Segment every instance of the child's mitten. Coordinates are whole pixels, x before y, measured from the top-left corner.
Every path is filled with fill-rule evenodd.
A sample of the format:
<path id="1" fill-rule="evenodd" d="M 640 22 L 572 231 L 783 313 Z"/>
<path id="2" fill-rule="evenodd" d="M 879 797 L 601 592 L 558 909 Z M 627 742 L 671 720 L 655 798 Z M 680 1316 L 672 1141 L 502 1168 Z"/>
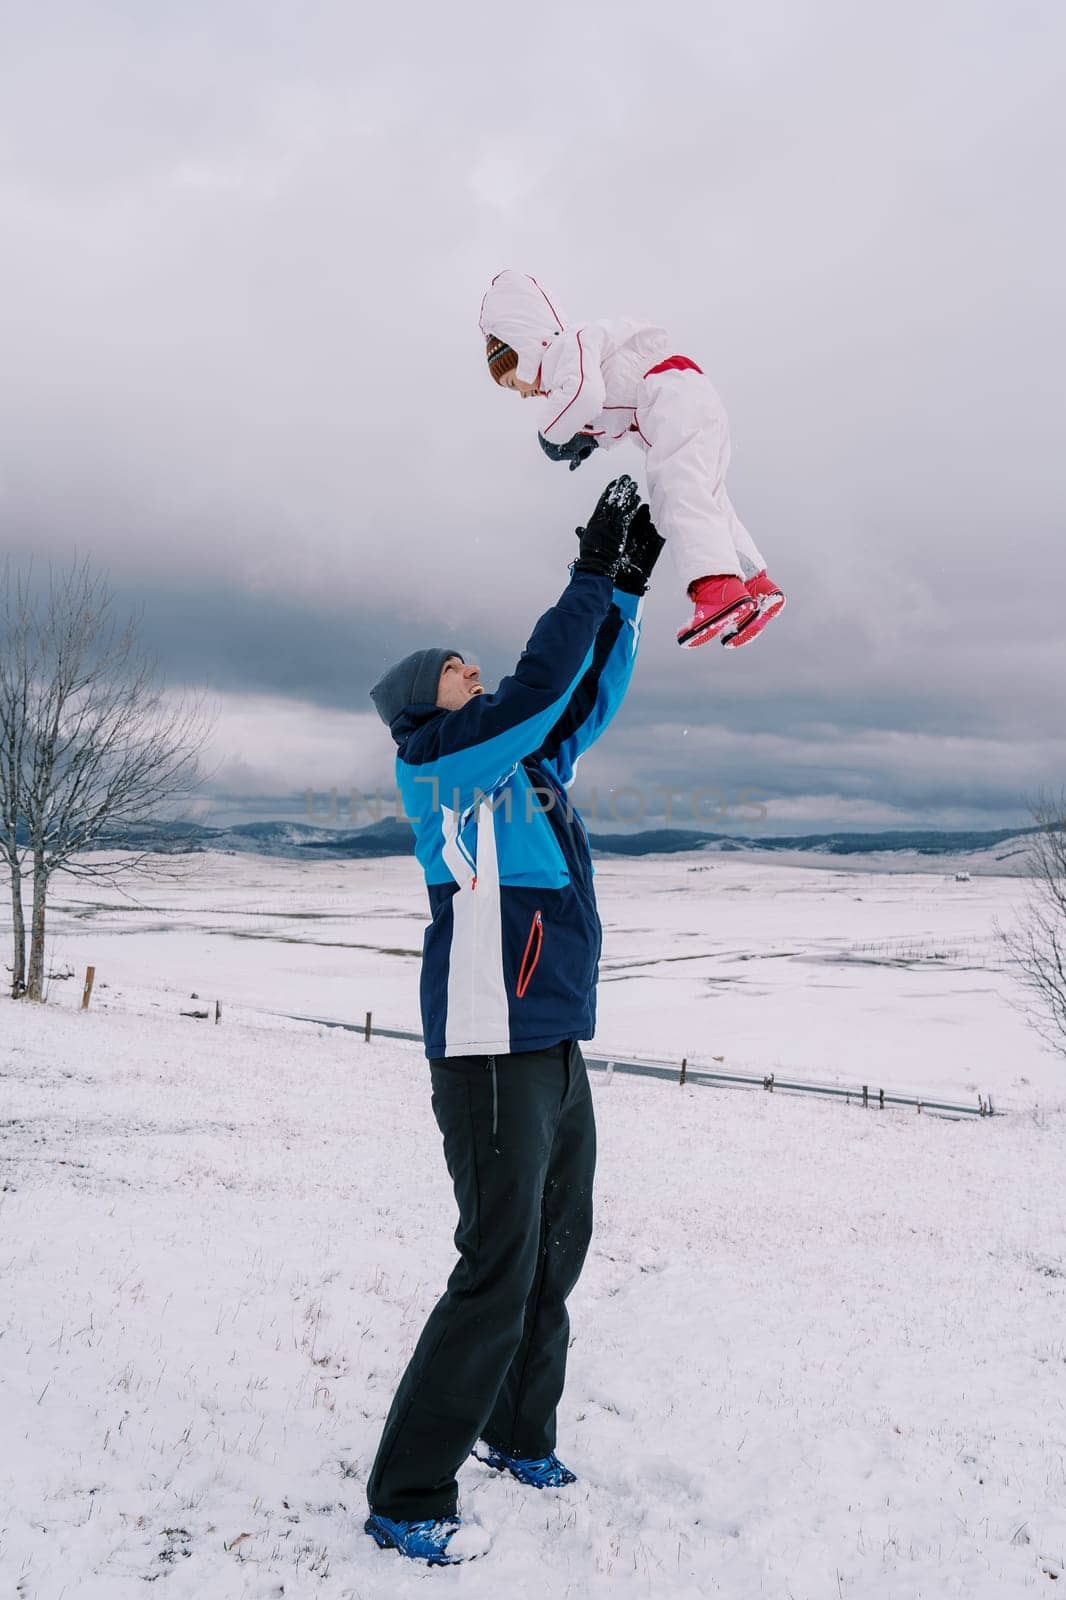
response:
<path id="1" fill-rule="evenodd" d="M 545 454 L 553 461 L 569 461 L 570 471 L 576 470 L 598 447 L 598 440 L 590 434 L 579 432 L 563 445 L 557 445 L 548 441 L 542 434 L 538 433 L 539 442 Z"/>

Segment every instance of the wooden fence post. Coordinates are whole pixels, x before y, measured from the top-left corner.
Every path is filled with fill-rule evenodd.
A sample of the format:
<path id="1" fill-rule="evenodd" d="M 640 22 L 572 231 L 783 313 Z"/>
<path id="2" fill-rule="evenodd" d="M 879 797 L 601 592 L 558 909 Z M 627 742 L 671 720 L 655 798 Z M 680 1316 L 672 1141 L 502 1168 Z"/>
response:
<path id="1" fill-rule="evenodd" d="M 683 1057 L 679 1077 L 679 1085 L 684 1086 L 686 1082 L 687 1070 L 687 1057 Z"/>
<path id="2" fill-rule="evenodd" d="M 885 1097 L 883 1087 L 879 1091 L 879 1109 L 883 1110 L 885 1107 Z"/>
<path id="3" fill-rule="evenodd" d="M 81 1005 L 81 1010 L 88 1010 L 95 979 L 95 966 L 87 966 L 86 972 Z"/>
<path id="4" fill-rule="evenodd" d="M 216 1026 L 221 1022 L 221 1008 L 220 1003 L 216 998 L 215 1009 L 215 1015 L 214 1019 Z"/>
<path id="5" fill-rule="evenodd" d="M 365 1017 L 364 1042 L 369 1043 L 371 1039 L 372 1027 L 372 1012 L 368 1011 Z"/>
<path id="6" fill-rule="evenodd" d="M 862 1103 L 864 1108 L 868 1108 L 868 1085 L 864 1084 L 862 1087 Z"/>

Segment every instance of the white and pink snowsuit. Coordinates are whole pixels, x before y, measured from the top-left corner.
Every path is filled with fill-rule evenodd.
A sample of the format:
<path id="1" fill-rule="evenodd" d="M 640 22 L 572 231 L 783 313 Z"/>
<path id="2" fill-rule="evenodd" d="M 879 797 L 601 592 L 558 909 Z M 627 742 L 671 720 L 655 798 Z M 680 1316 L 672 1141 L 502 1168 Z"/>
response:
<path id="1" fill-rule="evenodd" d="M 645 450 L 651 517 L 667 543 L 684 587 L 704 576 L 732 574 L 744 580 L 765 569 L 765 561 L 733 508 L 724 483 L 731 450 L 728 419 L 717 391 L 695 363 L 673 353 L 666 330 L 629 319 L 569 326 L 558 305 L 531 276 L 507 269 L 496 276 L 481 303 L 481 331 L 506 342 L 518 355 L 517 377 L 544 390 L 550 399 L 540 433 L 552 444 L 565 444 L 578 433 L 591 434 L 604 449 L 628 439 Z"/>

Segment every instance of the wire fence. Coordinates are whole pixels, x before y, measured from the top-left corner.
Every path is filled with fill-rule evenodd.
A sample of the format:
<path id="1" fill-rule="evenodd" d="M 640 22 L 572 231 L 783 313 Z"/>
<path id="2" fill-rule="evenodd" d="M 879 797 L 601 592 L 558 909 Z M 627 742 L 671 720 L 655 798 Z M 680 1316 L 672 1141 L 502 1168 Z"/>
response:
<path id="1" fill-rule="evenodd" d="M 755 1090 L 774 1093 L 815 1095 L 868 1109 L 906 1108 L 943 1117 L 990 1117 L 1004 1114 L 995 1110 L 991 1096 L 978 1095 L 976 1104 L 907 1095 L 864 1084 L 855 1086 L 806 1082 L 777 1076 L 721 1072 L 702 1067 L 691 1067 L 686 1056 L 678 1062 L 583 1053 L 588 1068 L 605 1074 L 608 1083 L 615 1073 L 669 1081 L 677 1084 Z M 375 1023 L 369 1011 L 361 1023 L 286 1013 L 271 1013 L 294 1020 L 361 1034 L 367 1044 L 375 1036 L 423 1044 L 422 1032 L 381 1026 Z"/>

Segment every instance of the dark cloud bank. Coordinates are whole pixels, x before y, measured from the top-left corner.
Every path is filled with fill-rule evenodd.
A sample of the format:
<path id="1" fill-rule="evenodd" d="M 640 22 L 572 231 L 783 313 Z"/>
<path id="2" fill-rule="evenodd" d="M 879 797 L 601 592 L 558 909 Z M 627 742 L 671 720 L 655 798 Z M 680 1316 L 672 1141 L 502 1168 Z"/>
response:
<path id="1" fill-rule="evenodd" d="M 635 455 L 558 473 L 536 451 L 531 408 L 488 389 L 479 358 L 476 311 L 487 276 L 506 262 L 539 272 L 575 316 L 637 313 L 664 322 L 719 383 L 734 421 L 733 496 L 791 597 L 789 611 L 749 653 L 678 652 L 670 640 L 685 608 L 665 561 L 649 603 L 645 650 L 630 701 L 581 776 L 592 787 L 760 789 L 773 827 L 989 826 L 1023 820 L 1026 794 L 1066 776 L 1063 627 L 1061 225 L 1056 154 L 1062 142 L 1064 12 L 1056 5 L 794 6 L 760 2 L 744 8 L 680 4 L 648 28 L 644 7 L 544 12 L 544 51 L 531 52 L 497 7 L 370 13 L 348 7 L 56 7 L 9 21 L 0 78 L 0 189 L 9 226 L 0 309 L 0 515 L 5 550 L 65 562 L 76 548 L 106 565 L 174 682 L 207 686 L 223 703 L 213 794 L 229 814 L 292 810 L 306 785 L 374 785 L 388 766 L 387 737 L 367 716 L 366 688 L 387 660 L 421 642 L 454 642 L 498 676 L 564 580 L 574 527 L 612 470 L 639 468 Z M 504 60 L 508 92 L 485 90 Z M 248 740 L 275 744 L 257 764 Z M 335 777 L 321 746 L 336 741 Z"/>

